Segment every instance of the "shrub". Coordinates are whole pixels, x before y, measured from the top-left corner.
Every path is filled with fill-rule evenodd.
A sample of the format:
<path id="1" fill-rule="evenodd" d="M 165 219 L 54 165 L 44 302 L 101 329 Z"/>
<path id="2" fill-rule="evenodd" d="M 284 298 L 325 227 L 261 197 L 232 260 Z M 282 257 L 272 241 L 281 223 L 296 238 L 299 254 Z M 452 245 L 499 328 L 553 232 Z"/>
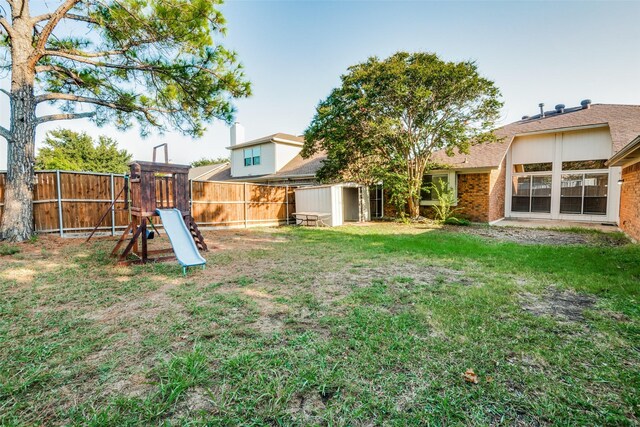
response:
<path id="1" fill-rule="evenodd" d="M 464 226 L 468 226 L 472 224 L 469 220 L 462 218 L 450 217 L 442 223 L 445 223 L 443 224 L 453 225 Z"/>
<path id="2" fill-rule="evenodd" d="M 20 248 L 16 246 L 6 245 L 8 244 L 3 244 L 1 245 L 0 246 L 0 256 L 5 256 L 12 255 L 16 254 L 20 252 Z"/>
<path id="3" fill-rule="evenodd" d="M 450 188 L 447 182 L 440 180 L 431 184 L 430 188 L 435 194 L 438 202 L 433 207 L 435 214 L 435 220 L 445 223 L 451 218 L 452 218 L 455 211 L 460 210 L 454 207 L 458 201 L 452 188 Z"/>

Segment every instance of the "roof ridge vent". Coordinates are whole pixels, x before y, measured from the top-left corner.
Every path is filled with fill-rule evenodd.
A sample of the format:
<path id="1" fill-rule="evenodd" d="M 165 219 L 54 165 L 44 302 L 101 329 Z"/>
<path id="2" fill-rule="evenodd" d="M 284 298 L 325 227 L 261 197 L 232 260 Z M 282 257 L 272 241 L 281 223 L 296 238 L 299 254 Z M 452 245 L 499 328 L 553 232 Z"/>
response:
<path id="1" fill-rule="evenodd" d="M 555 107 L 555 109 L 556 113 L 560 114 L 565 112 L 565 104 L 557 104 Z"/>
<path id="2" fill-rule="evenodd" d="M 591 105 L 592 102 L 591 99 L 585 99 L 580 102 L 582 109 L 589 109 Z"/>

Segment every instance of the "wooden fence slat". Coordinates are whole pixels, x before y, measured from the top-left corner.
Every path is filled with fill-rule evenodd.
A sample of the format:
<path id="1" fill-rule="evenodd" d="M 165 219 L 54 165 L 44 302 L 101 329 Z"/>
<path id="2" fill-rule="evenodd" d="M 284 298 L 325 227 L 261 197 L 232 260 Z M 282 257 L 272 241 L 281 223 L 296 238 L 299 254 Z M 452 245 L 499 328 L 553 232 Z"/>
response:
<path id="1" fill-rule="evenodd" d="M 63 232 L 91 231 L 109 205 L 113 197 L 118 194 L 125 184 L 125 176 L 119 175 L 47 171 L 36 173 L 37 180 L 34 189 L 34 224 L 36 232 L 60 232 L 60 219 L 64 227 Z M 291 214 L 295 212 L 295 187 L 259 185 L 249 183 L 225 182 L 191 181 L 191 213 L 196 223 L 202 226 L 236 226 L 245 227 L 256 225 L 288 223 Z M 115 204 L 113 213 L 105 218 L 101 229 L 113 231 L 120 230 L 128 225 L 129 219 L 125 204 L 125 196 L 123 193 Z M 172 181 L 157 177 L 155 188 L 149 188 L 144 191 L 155 192 L 159 206 L 161 200 L 166 205 L 173 205 L 174 199 Z M 0 172 L 0 219 L 3 213 L 6 175 Z M 58 203 L 58 174 L 62 209 L 60 213 Z"/>

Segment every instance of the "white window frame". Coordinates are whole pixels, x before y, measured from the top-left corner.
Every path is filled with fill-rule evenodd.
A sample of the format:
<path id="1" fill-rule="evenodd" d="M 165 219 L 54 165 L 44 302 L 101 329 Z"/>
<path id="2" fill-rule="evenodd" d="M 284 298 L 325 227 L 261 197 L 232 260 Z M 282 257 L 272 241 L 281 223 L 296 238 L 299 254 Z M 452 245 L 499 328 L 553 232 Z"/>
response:
<path id="1" fill-rule="evenodd" d="M 458 202 L 457 183 L 457 176 L 455 171 L 441 170 L 434 170 L 424 175 L 427 176 L 427 175 L 436 176 L 442 176 L 446 175 L 448 178 L 448 183 L 450 188 L 452 188 L 455 196 L 456 202 L 453 206 L 457 206 Z M 438 204 L 438 200 L 426 200 L 420 199 L 420 206 L 433 206 Z"/>
<path id="2" fill-rule="evenodd" d="M 607 198 L 606 210 L 604 214 L 582 213 L 574 213 L 560 212 L 561 219 L 584 218 L 609 218 L 609 212 L 610 208 L 609 204 L 611 189 L 611 175 L 609 169 L 584 169 L 580 170 L 561 170 L 560 187 L 562 183 L 562 175 L 582 175 L 582 191 L 581 210 L 584 211 L 585 176 L 593 174 L 600 175 L 607 175 L 607 193 L 605 197 Z"/>
<path id="3" fill-rule="evenodd" d="M 551 177 L 551 195 L 549 196 L 553 202 L 553 193 L 554 177 L 552 171 L 521 172 L 512 172 L 511 177 L 511 181 L 512 189 L 510 198 L 513 198 L 513 183 L 514 179 L 521 177 L 530 177 L 529 194 L 529 211 L 513 211 L 512 200 L 510 204 L 512 212 L 516 214 L 550 215 L 551 213 L 551 207 L 549 212 L 532 212 L 531 209 L 532 205 L 533 189 L 532 182 L 533 184 L 533 177 L 540 176 L 547 176 Z"/>
<path id="4" fill-rule="evenodd" d="M 261 154 L 262 150 L 260 145 L 256 146 L 243 149 L 243 167 L 257 166 L 261 165 Z M 258 157 L 258 163 L 254 162 L 254 158 Z M 249 164 L 245 161 L 250 158 Z M 256 151 L 258 155 L 256 157 Z M 249 156 L 246 154 L 249 153 Z"/>
<path id="5" fill-rule="evenodd" d="M 257 166 L 261 165 L 261 151 L 262 153 L 261 146 L 259 145 L 252 148 L 252 165 Z M 255 161 L 256 157 L 258 158 L 258 162 L 256 163 Z M 258 155 L 256 156 L 256 151 Z"/>

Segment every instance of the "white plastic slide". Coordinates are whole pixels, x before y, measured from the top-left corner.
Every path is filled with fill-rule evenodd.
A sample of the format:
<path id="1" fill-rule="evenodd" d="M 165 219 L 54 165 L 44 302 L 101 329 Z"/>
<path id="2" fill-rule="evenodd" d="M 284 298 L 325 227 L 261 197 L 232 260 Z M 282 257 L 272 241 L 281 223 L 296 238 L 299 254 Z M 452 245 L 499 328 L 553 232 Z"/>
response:
<path id="1" fill-rule="evenodd" d="M 177 209 L 157 209 L 156 211 L 160 217 L 166 234 L 169 238 L 176 257 L 183 268 L 183 273 L 186 272 L 186 267 L 190 266 L 205 265 L 206 261 L 200 254 L 196 245 L 183 219 L 181 212 Z"/>

